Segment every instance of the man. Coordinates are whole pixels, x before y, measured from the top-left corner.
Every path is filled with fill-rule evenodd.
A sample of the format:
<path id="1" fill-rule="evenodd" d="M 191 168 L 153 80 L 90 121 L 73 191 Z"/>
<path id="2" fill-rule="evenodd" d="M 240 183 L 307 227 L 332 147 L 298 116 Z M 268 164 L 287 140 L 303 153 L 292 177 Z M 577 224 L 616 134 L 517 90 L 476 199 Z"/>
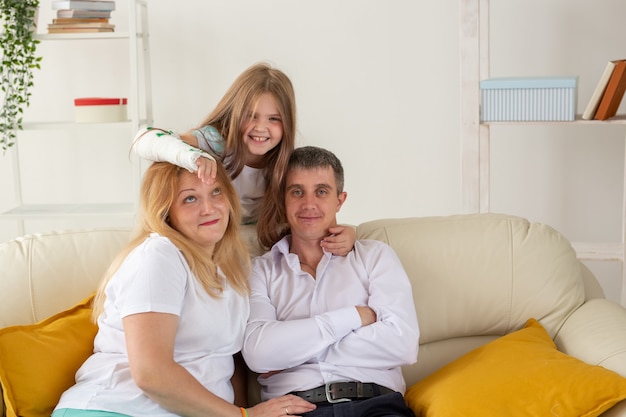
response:
<path id="1" fill-rule="evenodd" d="M 397 256 L 389 246 L 379 241 L 369 240 L 356 241 L 352 252 L 345 257 L 334 256 L 321 248 L 319 242 L 337 222 L 336 215 L 345 201 L 343 168 L 336 156 L 327 150 L 314 147 L 303 147 L 295 150 L 290 159 L 282 195 L 289 234 L 274 245 L 269 252 L 253 261 L 251 277 L 250 316 L 244 340 L 243 354 L 249 367 L 259 373 L 263 400 L 291 393 L 316 404 L 317 408 L 305 416 L 412 416 L 403 399 L 405 384 L 401 371 L 401 365 L 414 363 L 417 358 L 419 331 L 409 280 Z M 307 411 L 295 406 L 285 406 L 285 414 L 301 414 Z"/>

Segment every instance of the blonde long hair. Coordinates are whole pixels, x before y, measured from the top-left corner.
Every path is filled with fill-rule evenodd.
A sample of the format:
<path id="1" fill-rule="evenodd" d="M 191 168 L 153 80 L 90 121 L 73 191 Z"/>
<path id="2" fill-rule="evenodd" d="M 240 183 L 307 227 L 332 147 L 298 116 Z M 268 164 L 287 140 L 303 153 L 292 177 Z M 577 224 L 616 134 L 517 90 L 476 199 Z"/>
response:
<path id="1" fill-rule="evenodd" d="M 132 239 L 113 261 L 99 287 L 94 302 L 93 321 L 104 311 L 105 291 L 107 284 L 131 251 L 139 245 L 153 232 L 168 238 L 182 253 L 195 276 L 210 296 L 219 297 L 223 289 L 223 283 L 217 273 L 217 267 L 219 266 L 228 282 L 238 293 L 246 296 L 249 292 L 248 276 L 250 271 L 250 259 L 247 247 L 240 236 L 241 210 L 238 196 L 224 167 L 219 162 L 216 178 L 229 205 L 229 221 L 223 237 L 215 246 L 213 253 L 209 255 L 168 223 L 167 218 L 177 192 L 180 174 L 184 169 L 166 162 L 155 162 L 147 170 L 144 176 L 140 193 L 140 204 L 139 217 Z"/>
<path id="2" fill-rule="evenodd" d="M 246 149 L 241 139 L 241 132 L 249 114 L 253 111 L 262 95 L 268 92 L 275 98 L 283 126 L 283 136 L 280 144 L 263 156 L 262 161 L 264 175 L 267 186 L 257 223 L 257 235 L 262 246 L 267 247 L 267 243 L 273 240 L 276 228 L 281 218 L 280 209 L 279 193 L 289 158 L 295 147 L 296 125 L 296 110 L 295 93 L 289 77 L 283 72 L 265 63 L 259 63 L 250 67 L 238 76 L 214 109 L 200 124 L 198 128 L 210 125 L 216 128 L 225 140 L 225 147 L 221 158 L 232 179 L 236 178 L 242 170 L 245 163 Z"/>

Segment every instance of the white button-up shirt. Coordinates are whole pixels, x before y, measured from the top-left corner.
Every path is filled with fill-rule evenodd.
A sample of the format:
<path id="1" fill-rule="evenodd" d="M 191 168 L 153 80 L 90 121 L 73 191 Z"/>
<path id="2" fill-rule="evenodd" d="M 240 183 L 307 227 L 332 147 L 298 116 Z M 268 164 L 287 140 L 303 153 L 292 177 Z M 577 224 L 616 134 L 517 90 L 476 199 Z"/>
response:
<path id="1" fill-rule="evenodd" d="M 249 367 L 256 372 L 282 371 L 268 376 L 261 376 L 259 380 L 263 386 L 262 399 L 272 398 L 294 391 L 302 391 L 336 381 L 350 381 L 373 382 L 404 393 L 405 385 L 400 366 L 417 361 L 419 330 L 409 280 L 395 252 L 387 244 L 372 240 L 356 241 L 352 252 L 343 257 L 325 253 L 318 265 L 315 278 L 301 269 L 298 256 L 289 252 L 290 235 L 272 247 L 271 251 L 253 260 L 251 278 L 250 315 L 244 341 L 243 353 Z M 367 305 L 375 311 L 378 322 L 362 327 L 356 305 Z"/>

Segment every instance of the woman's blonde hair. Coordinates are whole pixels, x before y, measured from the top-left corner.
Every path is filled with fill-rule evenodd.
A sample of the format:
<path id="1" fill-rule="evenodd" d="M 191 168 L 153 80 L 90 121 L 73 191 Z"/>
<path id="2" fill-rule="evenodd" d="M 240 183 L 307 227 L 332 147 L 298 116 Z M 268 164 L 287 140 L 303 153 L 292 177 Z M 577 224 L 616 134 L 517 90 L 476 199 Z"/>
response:
<path id="1" fill-rule="evenodd" d="M 289 158 L 295 147 L 296 125 L 296 106 L 293 86 L 288 76 L 280 70 L 272 67 L 266 63 L 258 63 L 245 70 L 232 84 L 215 108 L 201 123 L 199 127 L 210 125 L 217 129 L 226 142 L 221 158 L 232 178 L 237 178 L 245 164 L 246 149 L 241 138 L 241 133 L 249 114 L 253 112 L 261 96 L 266 93 L 271 94 L 276 100 L 283 127 L 282 142 L 263 156 L 262 163 L 266 186 L 265 195 L 260 210 L 257 223 L 257 232 L 261 245 L 267 247 L 266 243 L 272 240 L 279 218 L 280 203 L 278 199 L 280 186 L 283 179 Z M 269 233 L 272 237 L 266 237 Z"/>
<path id="2" fill-rule="evenodd" d="M 229 221 L 223 237 L 215 246 L 212 255 L 208 253 L 171 226 L 168 221 L 169 212 L 177 194 L 180 174 L 185 170 L 167 162 L 155 162 L 147 170 L 144 176 L 140 193 L 140 204 L 138 220 L 132 239 L 114 260 L 99 287 L 94 302 L 93 319 L 97 319 L 104 309 L 105 287 L 131 251 L 139 245 L 152 233 L 156 233 L 169 239 L 181 252 L 188 263 L 191 270 L 210 296 L 219 297 L 223 289 L 223 283 L 217 273 L 217 266 L 221 269 L 229 284 L 242 295 L 248 294 L 249 290 L 248 276 L 250 269 L 250 260 L 248 250 L 240 235 L 241 210 L 238 196 L 224 167 L 218 162 L 216 182 L 220 187 L 229 207 Z"/>

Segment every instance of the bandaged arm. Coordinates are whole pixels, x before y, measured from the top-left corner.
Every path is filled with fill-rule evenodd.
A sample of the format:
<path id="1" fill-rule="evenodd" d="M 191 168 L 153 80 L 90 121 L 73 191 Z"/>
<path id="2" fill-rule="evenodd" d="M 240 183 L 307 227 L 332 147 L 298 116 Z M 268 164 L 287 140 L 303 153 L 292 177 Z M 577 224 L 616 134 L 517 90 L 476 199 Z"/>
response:
<path id="1" fill-rule="evenodd" d="M 147 127 L 139 130 L 135 136 L 132 148 L 135 153 L 142 158 L 157 162 L 168 162 L 186 169 L 190 172 L 196 172 L 198 169 L 196 162 L 200 157 L 204 157 L 215 162 L 215 158 L 208 153 L 200 149 L 194 147 L 181 140 L 179 136 L 173 132 L 155 128 Z"/>

